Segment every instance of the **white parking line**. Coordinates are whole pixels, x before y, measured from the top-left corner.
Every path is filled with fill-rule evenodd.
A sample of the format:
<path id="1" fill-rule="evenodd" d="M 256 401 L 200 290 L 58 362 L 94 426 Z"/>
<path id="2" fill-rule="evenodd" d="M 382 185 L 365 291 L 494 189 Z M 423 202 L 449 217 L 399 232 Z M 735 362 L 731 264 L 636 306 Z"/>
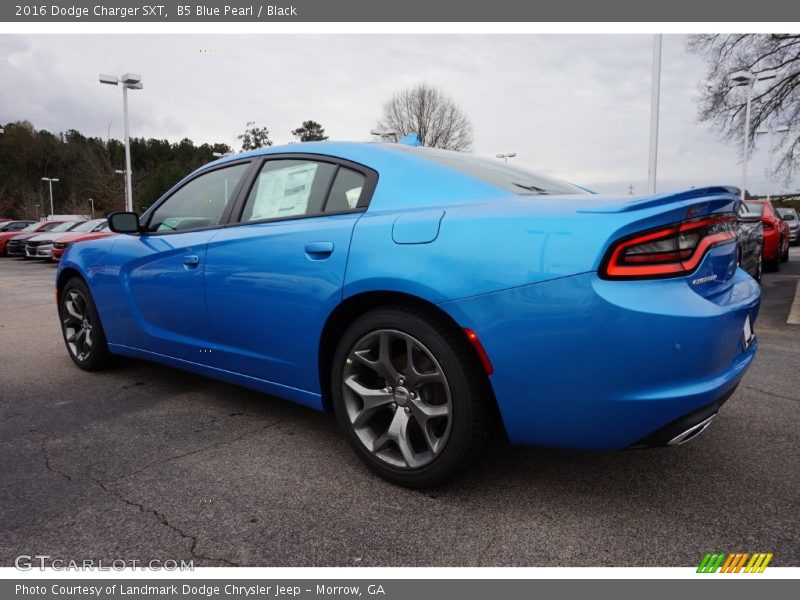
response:
<path id="1" fill-rule="evenodd" d="M 787 320 L 787 324 L 791 324 L 800 325 L 800 280 L 798 280 L 794 298 Z"/>

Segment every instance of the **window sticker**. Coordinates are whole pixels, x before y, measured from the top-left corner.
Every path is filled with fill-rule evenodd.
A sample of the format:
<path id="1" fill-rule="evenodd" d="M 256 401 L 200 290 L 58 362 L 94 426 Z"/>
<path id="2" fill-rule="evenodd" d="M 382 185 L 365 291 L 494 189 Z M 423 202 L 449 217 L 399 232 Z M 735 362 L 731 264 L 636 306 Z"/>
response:
<path id="1" fill-rule="evenodd" d="M 271 171 L 263 171 L 259 177 L 258 188 L 253 207 L 251 220 L 277 218 L 302 214 L 306 213 L 312 186 L 317 168 L 317 163 L 307 163 Z"/>

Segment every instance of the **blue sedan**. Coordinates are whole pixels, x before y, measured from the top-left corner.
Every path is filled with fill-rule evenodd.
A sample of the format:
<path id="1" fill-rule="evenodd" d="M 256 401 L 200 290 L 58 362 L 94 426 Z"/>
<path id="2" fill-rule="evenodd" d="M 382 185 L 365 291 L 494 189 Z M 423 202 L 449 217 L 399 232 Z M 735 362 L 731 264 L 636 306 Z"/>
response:
<path id="1" fill-rule="evenodd" d="M 597 450 L 678 445 L 705 429 L 742 378 L 757 352 L 753 328 L 760 302 L 759 284 L 737 266 L 736 217 L 739 193 L 734 188 L 715 187 L 642 197 L 596 195 L 576 186 L 486 158 L 402 144 L 322 142 L 267 148 L 218 160 L 187 176 L 142 214 L 114 213 L 108 222 L 119 235 L 70 246 L 61 260 L 57 276 L 58 309 L 68 353 L 80 369 L 99 370 L 116 354 L 149 360 L 255 389 L 318 409 L 332 410 L 358 456 L 380 476 L 402 485 L 422 487 L 441 483 L 477 455 L 491 422 L 499 419 L 511 443 Z"/>

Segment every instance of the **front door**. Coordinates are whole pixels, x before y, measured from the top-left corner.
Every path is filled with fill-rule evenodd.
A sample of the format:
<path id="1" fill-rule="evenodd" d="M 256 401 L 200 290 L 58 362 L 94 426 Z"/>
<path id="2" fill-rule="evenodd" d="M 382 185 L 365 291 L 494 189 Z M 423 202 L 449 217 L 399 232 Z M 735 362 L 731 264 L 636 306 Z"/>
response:
<path id="1" fill-rule="evenodd" d="M 109 342 L 114 343 L 114 329 L 125 327 L 125 345 L 193 362 L 204 362 L 203 354 L 207 353 L 210 336 L 209 319 L 205 300 L 204 265 L 208 244 L 220 231 L 225 210 L 249 164 L 240 164 L 207 172 L 189 181 L 172 194 L 149 215 L 142 234 L 137 236 L 121 235 L 115 242 L 113 254 L 118 261 L 120 302 L 106 320 L 111 323 Z"/>
<path id="2" fill-rule="evenodd" d="M 243 206 L 239 225 L 226 228 L 211 240 L 206 257 L 206 295 L 215 345 L 214 366 L 305 392 L 319 393 L 317 362 L 320 333 L 327 317 L 340 301 L 352 231 L 363 210 L 366 174 L 335 163 L 297 159 L 269 159 L 261 169 Z"/>

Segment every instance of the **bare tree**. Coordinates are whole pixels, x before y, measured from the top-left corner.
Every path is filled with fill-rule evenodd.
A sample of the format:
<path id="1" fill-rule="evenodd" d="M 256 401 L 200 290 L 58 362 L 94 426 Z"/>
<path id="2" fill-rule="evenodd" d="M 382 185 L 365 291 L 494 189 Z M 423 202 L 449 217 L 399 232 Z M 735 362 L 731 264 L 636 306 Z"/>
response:
<path id="1" fill-rule="evenodd" d="M 401 136 L 417 133 L 423 146 L 427 146 L 458 151 L 469 150 L 473 141 L 473 130 L 471 122 L 451 98 L 435 87 L 423 83 L 397 93 L 384 105 L 382 118 L 378 123 L 378 128 L 392 130 Z"/>
<path id="2" fill-rule="evenodd" d="M 726 35 L 691 35 L 687 46 L 690 51 L 701 55 L 708 61 L 707 83 L 701 90 L 699 101 L 699 116 L 701 121 L 710 122 L 717 128 L 725 139 L 742 141 L 746 106 L 745 87 L 730 89 L 729 74 L 741 70 L 757 73 L 768 69 L 776 71 L 776 77 L 757 84 L 753 91 L 750 127 L 748 137 L 752 147 L 756 129 L 794 122 L 794 130 L 775 137 L 776 149 L 781 148 L 774 171 L 788 180 L 800 165 L 800 137 L 796 134 L 800 123 L 800 35 L 777 34 L 763 35 L 748 34 Z"/>

